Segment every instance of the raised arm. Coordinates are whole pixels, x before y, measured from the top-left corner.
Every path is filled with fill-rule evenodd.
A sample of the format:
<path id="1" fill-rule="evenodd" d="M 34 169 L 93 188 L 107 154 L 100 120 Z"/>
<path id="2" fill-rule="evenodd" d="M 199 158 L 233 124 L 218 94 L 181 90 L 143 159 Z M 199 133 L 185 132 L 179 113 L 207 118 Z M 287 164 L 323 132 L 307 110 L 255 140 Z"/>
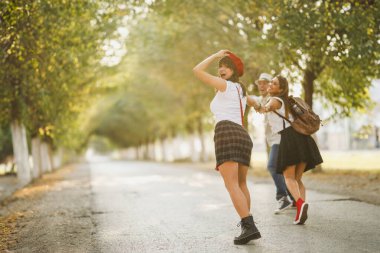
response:
<path id="1" fill-rule="evenodd" d="M 193 72 L 196 77 L 204 83 L 210 85 L 210 86 L 215 88 L 220 91 L 225 91 L 227 85 L 225 80 L 219 77 L 215 76 L 212 75 L 206 72 L 206 70 L 213 61 L 221 58 L 228 55 L 229 50 L 220 50 L 220 51 L 210 56 L 201 62 L 193 68 Z"/>
<path id="2" fill-rule="evenodd" d="M 261 107 L 259 110 L 260 113 L 265 113 L 280 109 L 282 105 L 282 103 L 278 100 L 279 99 L 271 98 L 266 105 Z"/>
<path id="3" fill-rule="evenodd" d="M 259 111 L 261 107 L 261 105 L 254 96 L 247 96 L 247 104 L 252 107 L 257 111 Z"/>

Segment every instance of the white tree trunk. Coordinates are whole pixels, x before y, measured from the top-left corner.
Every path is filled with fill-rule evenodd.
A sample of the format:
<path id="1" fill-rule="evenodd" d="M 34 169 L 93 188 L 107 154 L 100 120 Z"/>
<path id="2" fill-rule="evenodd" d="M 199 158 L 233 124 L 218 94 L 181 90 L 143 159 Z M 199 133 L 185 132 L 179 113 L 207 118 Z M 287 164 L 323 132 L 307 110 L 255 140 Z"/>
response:
<path id="1" fill-rule="evenodd" d="M 164 139 L 160 139 L 161 153 L 161 161 L 166 161 L 167 153 L 165 142 L 165 140 Z"/>
<path id="2" fill-rule="evenodd" d="M 62 148 L 58 148 L 56 152 L 54 153 L 53 158 L 53 168 L 56 169 L 61 167 L 63 162 L 63 150 Z"/>
<path id="3" fill-rule="evenodd" d="M 53 151 L 50 144 L 47 144 L 47 149 L 48 157 L 50 165 L 51 170 L 54 170 L 55 169 L 54 165 L 53 152 Z"/>
<path id="4" fill-rule="evenodd" d="M 200 157 L 200 161 L 202 162 L 206 162 L 208 160 L 207 157 L 205 141 L 204 130 L 203 132 L 203 127 L 201 124 L 198 130 L 199 138 L 201 146 Z"/>
<path id="5" fill-rule="evenodd" d="M 192 163 L 193 162 L 199 162 L 200 160 L 200 153 L 197 148 L 197 137 L 193 132 L 189 137 L 189 139 L 191 143 L 190 150 L 191 154 L 190 154 Z"/>
<path id="6" fill-rule="evenodd" d="M 26 130 L 23 124 L 18 121 L 13 121 L 11 124 L 11 128 L 13 148 L 14 155 L 17 168 L 17 173 L 18 179 L 21 184 L 28 184 L 31 180 L 31 173 L 29 161 L 29 155 L 26 134 Z"/>
<path id="7" fill-rule="evenodd" d="M 53 171 L 52 170 L 52 168 L 50 156 L 48 144 L 44 142 L 41 142 L 41 152 L 40 150 L 41 158 L 42 172 L 44 173 Z"/>
<path id="8" fill-rule="evenodd" d="M 155 159 L 153 160 L 158 161 L 162 161 L 163 157 L 162 159 L 162 151 L 161 142 L 159 138 L 158 137 L 154 143 L 154 149 Z"/>
<path id="9" fill-rule="evenodd" d="M 162 141 L 163 148 L 162 153 L 163 151 L 163 161 L 168 162 L 172 162 L 174 160 L 173 155 L 173 139 L 171 135 L 169 135 L 166 139 Z"/>
<path id="10" fill-rule="evenodd" d="M 42 175 L 41 160 L 41 146 L 40 148 L 41 142 L 39 137 L 36 137 L 32 139 L 32 151 L 33 163 L 32 178 L 34 179 L 38 178 Z"/>
<path id="11" fill-rule="evenodd" d="M 155 160 L 155 155 L 154 142 L 150 142 L 148 145 L 147 143 L 148 147 L 148 160 Z"/>
<path id="12" fill-rule="evenodd" d="M 143 159 L 144 160 L 149 160 L 149 147 L 147 143 L 145 143 L 142 145 L 142 149 L 143 155 L 142 153 Z"/>
<path id="13" fill-rule="evenodd" d="M 148 160 L 150 160 L 150 161 L 154 159 L 154 145 L 153 147 L 152 143 L 147 144 L 148 146 Z"/>
<path id="14" fill-rule="evenodd" d="M 139 160 L 140 159 L 139 154 L 139 147 L 137 146 L 134 147 L 135 151 L 135 160 Z"/>

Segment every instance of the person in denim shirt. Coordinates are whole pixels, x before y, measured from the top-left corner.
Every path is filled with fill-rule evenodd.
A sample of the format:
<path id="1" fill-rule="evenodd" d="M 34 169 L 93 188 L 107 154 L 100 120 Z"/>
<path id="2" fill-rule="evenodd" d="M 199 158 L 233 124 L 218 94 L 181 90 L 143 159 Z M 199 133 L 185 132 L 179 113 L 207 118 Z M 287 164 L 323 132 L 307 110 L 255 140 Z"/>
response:
<path id="1" fill-rule="evenodd" d="M 274 212 L 276 215 L 287 209 L 292 207 L 292 202 L 288 193 L 283 175 L 276 173 L 278 152 L 281 138 L 280 134 L 273 132 L 269 123 L 267 114 L 264 114 L 265 135 L 267 144 L 270 149 L 269 153 L 269 157 L 268 161 L 267 168 L 271 175 L 273 180 L 276 187 L 276 199 L 278 202 L 278 208 Z M 248 104 L 254 107 L 255 110 L 258 110 L 268 102 L 270 98 L 268 91 L 267 91 L 269 84 L 273 77 L 269 74 L 263 72 L 255 83 L 257 86 L 260 94 L 260 98 L 254 97 L 252 96 L 248 98 Z"/>

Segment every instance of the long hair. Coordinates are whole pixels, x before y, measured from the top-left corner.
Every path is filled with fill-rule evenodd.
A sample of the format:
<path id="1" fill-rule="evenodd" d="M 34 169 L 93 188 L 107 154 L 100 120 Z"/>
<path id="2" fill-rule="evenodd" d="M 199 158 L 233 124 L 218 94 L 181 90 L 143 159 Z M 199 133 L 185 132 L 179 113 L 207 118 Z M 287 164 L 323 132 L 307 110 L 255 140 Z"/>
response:
<path id="1" fill-rule="evenodd" d="M 277 78 L 279 82 L 280 89 L 282 89 L 282 90 L 277 96 L 283 100 L 284 101 L 285 109 L 285 116 L 288 117 L 289 113 L 290 111 L 291 113 L 290 107 L 289 100 L 288 102 L 289 91 L 289 87 L 288 82 L 286 78 L 280 75 L 278 75 L 274 77 Z"/>
<path id="2" fill-rule="evenodd" d="M 224 57 L 219 60 L 219 66 L 220 68 L 223 64 L 224 65 L 228 68 L 230 68 L 233 72 L 232 76 L 227 80 L 232 82 L 239 83 L 242 88 L 243 92 L 243 97 L 246 96 L 246 90 L 247 90 L 245 86 L 242 82 L 239 81 L 239 77 L 237 69 L 231 58 L 227 56 Z"/>

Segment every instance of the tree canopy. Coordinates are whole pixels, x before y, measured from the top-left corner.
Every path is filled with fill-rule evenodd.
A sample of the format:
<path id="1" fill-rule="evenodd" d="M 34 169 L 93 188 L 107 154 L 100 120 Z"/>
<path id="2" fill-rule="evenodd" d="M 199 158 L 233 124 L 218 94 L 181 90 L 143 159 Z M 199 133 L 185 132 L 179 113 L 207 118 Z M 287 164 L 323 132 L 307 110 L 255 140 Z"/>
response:
<path id="1" fill-rule="evenodd" d="M 183 1 L 177 0 L 155 1 L 88 0 L 82 1 L 16 1 L 9 0 L 0 2 L 0 59 L 2 67 L 0 71 L 0 124 L 4 126 L 17 119 L 25 123 L 31 136 L 40 135 L 56 145 L 79 147 L 93 134 L 105 136 L 119 146 L 126 147 L 149 142 L 182 132 L 196 133 L 212 127 L 209 105 L 214 91 L 194 78 L 191 69 L 204 58 L 221 49 L 230 49 L 242 58 L 245 64 L 245 75 L 242 79 L 250 93 L 254 92 L 253 82 L 261 72 L 276 73 L 284 72 L 292 83 L 302 83 L 305 100 L 312 106 L 314 98 L 319 97 L 338 112 L 348 116 L 352 110 L 364 110 L 370 103 L 368 89 L 373 78 L 379 77 L 380 49 L 380 5 L 379 1 L 306 1 L 302 0 L 262 1 L 231 0 L 203 1 Z M 215 64 L 209 71 L 216 74 Z"/>

